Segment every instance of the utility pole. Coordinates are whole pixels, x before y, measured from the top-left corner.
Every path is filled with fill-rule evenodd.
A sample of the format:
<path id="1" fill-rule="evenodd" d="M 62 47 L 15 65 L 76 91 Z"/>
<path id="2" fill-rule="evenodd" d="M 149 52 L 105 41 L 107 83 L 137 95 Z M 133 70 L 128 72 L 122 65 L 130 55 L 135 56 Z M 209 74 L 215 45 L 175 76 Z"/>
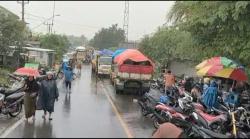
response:
<path id="1" fill-rule="evenodd" d="M 18 1 L 16 2 L 22 5 L 22 21 L 25 22 L 24 16 L 25 12 L 25 4 L 28 4 L 30 2 L 28 1 L 25 2 L 24 0 L 20 1 L 22 2 Z"/>
<path id="2" fill-rule="evenodd" d="M 125 33 L 126 40 L 124 41 L 128 42 L 128 37 L 129 23 L 129 1 L 125 1 L 124 17 L 123 25 L 123 29 Z"/>
<path id="3" fill-rule="evenodd" d="M 53 13 L 51 27 L 51 31 L 53 34 L 53 29 L 52 31 L 53 28 L 55 15 L 55 0 L 54 2 L 53 9 Z"/>
<path id="4" fill-rule="evenodd" d="M 20 56 L 22 49 L 22 48 L 24 45 L 24 38 L 22 38 L 21 43 L 22 44 L 18 44 L 18 48 L 17 63 L 17 67 L 21 66 L 20 65 Z M 25 2 L 24 0 L 20 1 L 22 2 L 18 1 L 16 2 L 20 4 L 21 2 L 22 8 L 22 21 L 26 26 L 25 17 L 24 19 L 25 11 L 25 4 L 28 4 L 30 2 L 28 1 Z"/>
<path id="5" fill-rule="evenodd" d="M 47 33 L 50 34 L 51 32 L 51 25 L 53 24 L 49 24 L 48 22 L 43 24 L 47 26 Z"/>

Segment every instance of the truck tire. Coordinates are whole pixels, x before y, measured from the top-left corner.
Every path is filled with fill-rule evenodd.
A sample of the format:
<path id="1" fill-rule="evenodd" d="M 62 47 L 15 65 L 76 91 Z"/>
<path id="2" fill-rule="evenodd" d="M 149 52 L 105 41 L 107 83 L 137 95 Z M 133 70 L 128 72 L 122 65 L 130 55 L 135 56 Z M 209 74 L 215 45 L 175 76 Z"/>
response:
<path id="1" fill-rule="evenodd" d="M 115 92 L 116 94 L 120 94 L 120 90 L 117 88 L 115 88 Z"/>
<path id="2" fill-rule="evenodd" d="M 120 94 L 121 90 L 118 89 L 115 83 L 114 84 L 115 92 L 116 94 Z"/>

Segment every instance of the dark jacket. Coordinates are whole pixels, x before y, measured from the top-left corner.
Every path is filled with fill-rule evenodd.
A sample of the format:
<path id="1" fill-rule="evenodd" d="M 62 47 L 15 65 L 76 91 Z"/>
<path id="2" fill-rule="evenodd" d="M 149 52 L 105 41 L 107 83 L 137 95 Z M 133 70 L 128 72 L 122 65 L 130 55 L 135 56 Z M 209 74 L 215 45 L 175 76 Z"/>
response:
<path id="1" fill-rule="evenodd" d="M 41 90 L 40 99 L 42 100 L 39 100 L 41 103 L 42 110 L 43 109 L 49 112 L 54 112 L 54 103 L 57 98 L 58 100 L 59 95 L 57 86 L 56 81 L 52 79 L 53 80 L 43 80 L 41 83 Z"/>
<path id="2" fill-rule="evenodd" d="M 39 90 L 39 86 L 36 80 L 30 81 L 27 79 L 26 82 L 27 88 L 26 86 L 25 92 L 28 93 L 38 92 Z"/>

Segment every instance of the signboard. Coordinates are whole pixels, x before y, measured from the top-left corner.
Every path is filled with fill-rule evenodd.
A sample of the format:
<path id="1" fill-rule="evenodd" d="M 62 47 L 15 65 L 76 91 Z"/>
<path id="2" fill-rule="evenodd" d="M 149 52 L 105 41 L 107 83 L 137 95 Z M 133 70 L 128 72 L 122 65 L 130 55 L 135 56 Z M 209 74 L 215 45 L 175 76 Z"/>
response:
<path id="1" fill-rule="evenodd" d="M 38 69 L 39 68 L 39 64 L 35 63 L 25 63 L 25 66 L 23 66 L 29 68 Z"/>

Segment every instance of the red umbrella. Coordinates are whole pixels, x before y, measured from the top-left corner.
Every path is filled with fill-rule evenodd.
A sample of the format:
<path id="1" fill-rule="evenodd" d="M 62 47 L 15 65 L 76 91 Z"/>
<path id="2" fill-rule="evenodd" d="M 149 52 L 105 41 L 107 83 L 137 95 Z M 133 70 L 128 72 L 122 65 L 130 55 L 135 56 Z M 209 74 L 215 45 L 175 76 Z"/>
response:
<path id="1" fill-rule="evenodd" d="M 31 68 L 23 67 L 18 69 L 13 73 L 20 75 L 35 76 L 35 77 L 40 75 L 38 70 Z"/>

